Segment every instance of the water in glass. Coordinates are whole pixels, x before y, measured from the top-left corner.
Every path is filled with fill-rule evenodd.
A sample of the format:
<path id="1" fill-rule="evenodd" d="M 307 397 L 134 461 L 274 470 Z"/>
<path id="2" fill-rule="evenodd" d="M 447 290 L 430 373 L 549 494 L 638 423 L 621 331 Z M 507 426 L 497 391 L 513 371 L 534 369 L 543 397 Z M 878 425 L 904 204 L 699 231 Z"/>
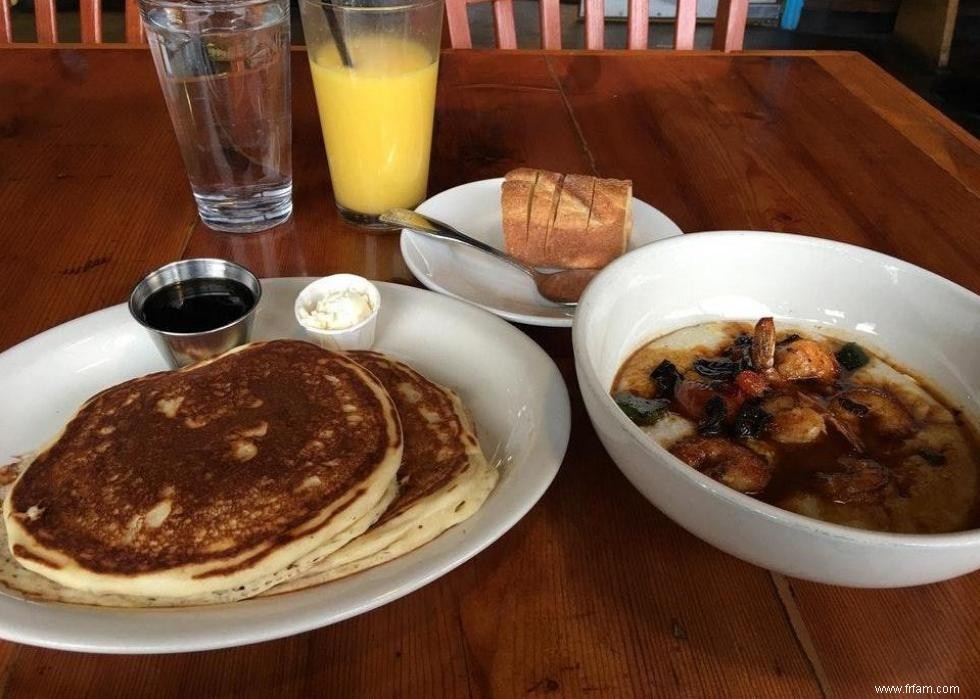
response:
<path id="1" fill-rule="evenodd" d="M 267 229 L 288 219 L 292 208 L 290 91 L 289 70 L 289 21 L 287 0 L 218 3 L 180 3 L 144 0 L 142 6 L 147 35 L 200 215 L 208 227 L 226 231 L 243 232 Z"/>

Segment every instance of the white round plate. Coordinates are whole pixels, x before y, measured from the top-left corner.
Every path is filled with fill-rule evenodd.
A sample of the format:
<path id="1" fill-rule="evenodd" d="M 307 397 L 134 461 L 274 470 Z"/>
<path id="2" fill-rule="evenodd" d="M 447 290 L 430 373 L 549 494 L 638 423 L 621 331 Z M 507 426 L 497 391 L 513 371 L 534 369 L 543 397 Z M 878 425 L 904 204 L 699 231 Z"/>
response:
<path id="1" fill-rule="evenodd" d="M 531 278 L 503 262 L 463 245 L 442 241 L 403 229 L 400 241 L 402 255 L 413 274 L 428 288 L 466 301 L 512 321 L 539 326 L 572 327 L 574 311 L 550 303 L 539 295 Z M 500 204 L 500 191 L 503 177 L 464 184 L 437 194 L 417 207 L 417 211 L 454 226 L 470 236 L 504 250 Z M 663 213 L 646 203 L 633 197 L 633 231 L 627 248 L 632 250 L 656 241 L 683 234 L 680 228 Z"/>
<path id="2" fill-rule="evenodd" d="M 230 647 L 292 635 L 346 619 L 406 595 L 462 564 L 509 530 L 541 497 L 557 473 L 569 438 L 570 410 L 566 386 L 553 361 L 529 338 L 505 322 L 470 305 L 423 290 L 379 282 L 382 299 L 375 349 L 400 357 L 433 380 L 457 390 L 475 418 L 484 454 L 501 469 L 501 480 L 483 507 L 473 516 L 412 553 L 365 572 L 301 592 L 210 607 L 130 610 L 31 602 L 0 593 L 0 637 L 12 641 L 67 650 L 114 653 L 165 653 Z M 52 437 L 87 397 L 118 382 L 166 368 L 146 331 L 132 320 L 123 304 L 60 325 L 0 354 L 0 464 L 38 447 Z M 303 337 L 293 315 L 293 300 L 311 279 L 263 279 L 263 296 L 257 312 L 253 340 Z"/>

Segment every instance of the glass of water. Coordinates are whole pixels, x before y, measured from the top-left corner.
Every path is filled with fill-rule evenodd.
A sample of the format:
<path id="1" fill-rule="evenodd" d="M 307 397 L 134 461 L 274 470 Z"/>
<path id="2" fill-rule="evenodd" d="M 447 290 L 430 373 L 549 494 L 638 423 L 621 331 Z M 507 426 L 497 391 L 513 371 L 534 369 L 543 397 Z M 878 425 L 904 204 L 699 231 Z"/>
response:
<path id="1" fill-rule="evenodd" d="M 263 230 L 284 222 L 292 212 L 291 134 L 289 59 L 289 0 L 226 0 L 200 1 L 140 0 L 140 9 L 152 54 L 201 218 L 211 228 L 222 231 L 247 232 Z"/>

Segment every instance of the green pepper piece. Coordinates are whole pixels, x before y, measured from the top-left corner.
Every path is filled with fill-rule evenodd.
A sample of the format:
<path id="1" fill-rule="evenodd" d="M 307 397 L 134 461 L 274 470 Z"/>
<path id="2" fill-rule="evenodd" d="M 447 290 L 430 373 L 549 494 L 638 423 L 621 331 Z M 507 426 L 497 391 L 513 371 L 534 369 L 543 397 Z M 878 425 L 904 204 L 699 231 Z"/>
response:
<path id="1" fill-rule="evenodd" d="M 866 365 L 871 359 L 859 344 L 852 342 L 848 342 L 836 353 L 836 357 L 841 366 L 850 371 L 853 371 Z"/>
<path id="2" fill-rule="evenodd" d="M 670 400 L 662 399 L 648 399 L 629 392 L 619 392 L 613 396 L 616 403 L 629 419 L 638 425 L 652 425 L 666 415 Z"/>

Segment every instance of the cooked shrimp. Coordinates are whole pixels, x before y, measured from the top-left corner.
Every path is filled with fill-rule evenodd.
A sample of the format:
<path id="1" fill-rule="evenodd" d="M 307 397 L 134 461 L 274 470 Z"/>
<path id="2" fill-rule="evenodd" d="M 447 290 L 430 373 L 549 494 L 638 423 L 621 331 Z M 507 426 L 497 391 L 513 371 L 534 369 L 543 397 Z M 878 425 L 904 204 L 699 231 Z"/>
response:
<path id="1" fill-rule="evenodd" d="M 774 366 L 774 356 L 776 344 L 774 320 L 771 316 L 760 319 L 755 326 L 750 351 L 750 357 L 754 369 L 758 372 L 765 374 L 771 372 Z"/>
<path id="2" fill-rule="evenodd" d="M 777 442 L 785 444 L 810 444 L 826 434 L 825 415 L 817 403 L 804 394 L 780 394 L 766 399 L 762 404 L 763 409 L 771 414 L 772 418 L 766 429 L 768 436 Z"/>
<path id="3" fill-rule="evenodd" d="M 769 387 L 768 382 L 764 376 L 758 372 L 747 370 L 743 370 L 738 373 L 735 378 L 735 384 L 741 392 L 748 396 L 757 398 L 763 396 L 767 391 Z"/>
<path id="4" fill-rule="evenodd" d="M 690 466 L 716 480 L 734 489 L 747 494 L 758 493 L 765 488 L 772 476 L 772 467 L 767 460 L 750 449 L 723 438 L 692 436 L 678 442 L 672 449 L 672 453 Z"/>
<path id="5" fill-rule="evenodd" d="M 835 502 L 843 504 L 854 503 L 872 504 L 880 502 L 894 490 L 891 474 L 887 468 L 870 459 L 860 459 L 845 457 L 837 461 L 845 470 L 834 472 L 822 472 L 815 474 L 818 489 L 826 496 Z"/>
<path id="6" fill-rule="evenodd" d="M 831 402 L 830 411 L 833 416 L 855 433 L 860 432 L 862 426 L 869 424 L 882 435 L 893 437 L 901 437 L 910 434 L 915 428 L 915 423 L 911 414 L 895 396 L 883 389 L 868 387 L 859 387 L 838 394 Z"/>
<path id="7" fill-rule="evenodd" d="M 865 452 L 865 446 L 855 429 L 840 420 L 820 402 L 811 395 L 804 393 L 799 393 L 795 396 L 801 405 L 807 407 L 821 416 L 825 424 L 832 427 L 848 441 L 856 452 L 861 453 Z"/>
<path id="8" fill-rule="evenodd" d="M 855 430 L 851 426 L 839 419 L 831 412 L 824 412 L 825 422 L 836 429 L 850 444 L 856 452 L 861 453 L 865 452 L 865 446 L 863 441 Z"/>
<path id="9" fill-rule="evenodd" d="M 755 327 L 753 335 L 750 356 L 754 369 L 772 382 L 814 380 L 826 383 L 833 383 L 839 377 L 840 371 L 836 358 L 816 341 L 804 339 L 797 339 L 777 347 L 774 321 L 770 316 L 759 320 Z"/>
<path id="10" fill-rule="evenodd" d="M 746 447 L 761 457 L 770 465 L 775 465 L 778 455 L 775 447 L 763 440 L 754 438 L 746 438 L 740 441 Z"/>
<path id="11" fill-rule="evenodd" d="M 678 404 L 686 415 L 694 419 L 701 419 L 705 414 L 705 407 L 712 398 L 719 397 L 725 402 L 726 415 L 735 416 L 744 398 L 736 392 L 721 390 L 699 381 L 684 378 L 675 385 L 674 396 Z"/>
<path id="12" fill-rule="evenodd" d="M 832 383 L 838 379 L 840 374 L 840 368 L 834 355 L 826 350 L 816 341 L 804 339 L 798 339 L 778 348 L 775 355 L 775 369 L 782 378 L 789 381 L 813 380 L 825 383 Z"/>

